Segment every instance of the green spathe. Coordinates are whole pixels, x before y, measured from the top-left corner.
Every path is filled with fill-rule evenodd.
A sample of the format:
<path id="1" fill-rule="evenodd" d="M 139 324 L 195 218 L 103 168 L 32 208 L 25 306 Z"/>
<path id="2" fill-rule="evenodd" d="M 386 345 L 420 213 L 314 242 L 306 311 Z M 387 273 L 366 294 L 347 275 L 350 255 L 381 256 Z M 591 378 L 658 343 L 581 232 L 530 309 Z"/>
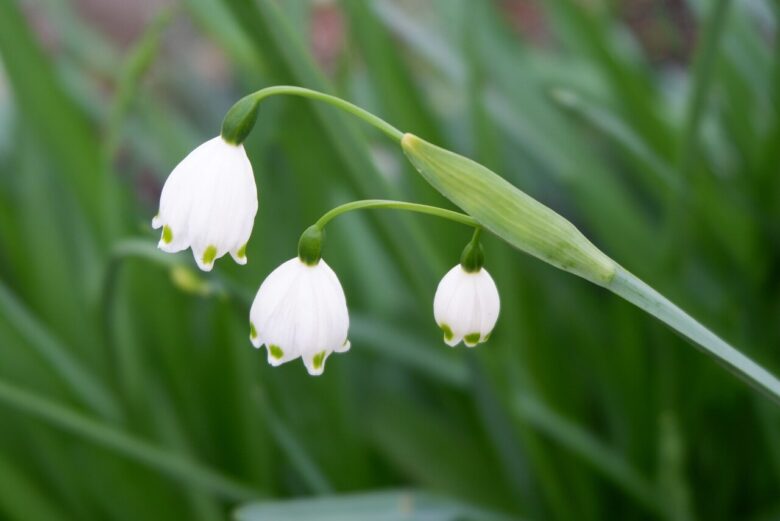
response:
<path id="1" fill-rule="evenodd" d="M 570 222 L 549 208 L 529 196 L 487 168 L 467 158 L 436 146 L 408 133 L 402 137 L 402 148 L 411 162 L 427 181 L 459 207 L 478 221 L 482 226 L 514 246 L 555 266 L 603 286 L 613 278 L 617 265 L 598 249 Z"/>

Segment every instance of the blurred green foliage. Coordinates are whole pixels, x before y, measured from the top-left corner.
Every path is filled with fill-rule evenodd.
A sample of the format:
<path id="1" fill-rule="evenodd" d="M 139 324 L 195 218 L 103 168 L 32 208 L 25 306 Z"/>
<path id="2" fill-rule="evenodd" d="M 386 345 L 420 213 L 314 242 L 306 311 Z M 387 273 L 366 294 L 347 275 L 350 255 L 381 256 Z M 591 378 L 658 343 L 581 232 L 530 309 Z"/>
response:
<path id="1" fill-rule="evenodd" d="M 222 259 L 212 274 L 196 273 L 190 254 L 161 255 L 149 225 L 163 178 L 192 147 L 217 133 L 223 112 L 244 93 L 272 84 L 295 84 L 338 94 L 375 112 L 400 128 L 477 159 L 578 224 L 601 248 L 776 374 L 780 367 L 780 9 L 770 0 L 695 2 L 679 7 L 689 20 L 677 28 L 671 2 L 656 2 L 655 40 L 695 42 L 683 63 L 659 60 L 627 25 L 621 2 L 511 2 L 351 0 L 326 5 L 295 1 L 192 0 L 161 10 L 130 48 L 119 48 L 66 2 L 0 0 L 0 381 L 0 518 L 16 520 L 81 519 L 224 519 L 244 501 L 262 501 L 240 510 L 239 519 L 771 519 L 780 516 L 780 410 L 641 312 L 597 288 L 522 255 L 496 240 L 486 239 L 487 262 L 502 295 L 502 316 L 490 342 L 474 350 L 446 348 L 432 319 L 431 304 L 437 281 L 456 260 L 471 232 L 451 223 L 381 211 L 344 217 L 330 226 L 324 254 L 345 285 L 351 312 L 352 351 L 330 359 L 324 376 L 312 379 L 298 362 L 274 369 L 248 343 L 248 303 L 265 274 L 293 254 L 299 233 L 335 203 L 380 196 L 447 206 L 384 137 L 328 107 L 295 98 L 266 101 L 247 146 L 260 187 L 260 211 L 244 268 Z M 326 69 L 311 54 L 312 28 L 324 10 L 341 17 L 345 35 Z M 208 44 L 229 66 L 227 80 L 208 80 L 195 62 Z M 542 30 L 518 31 L 508 15 L 518 3 Z M 45 47 L 30 17 L 43 18 L 58 37 Z M 343 498 L 273 504 L 274 499 L 346 494 Z M 375 493 L 404 487 L 436 494 Z"/>

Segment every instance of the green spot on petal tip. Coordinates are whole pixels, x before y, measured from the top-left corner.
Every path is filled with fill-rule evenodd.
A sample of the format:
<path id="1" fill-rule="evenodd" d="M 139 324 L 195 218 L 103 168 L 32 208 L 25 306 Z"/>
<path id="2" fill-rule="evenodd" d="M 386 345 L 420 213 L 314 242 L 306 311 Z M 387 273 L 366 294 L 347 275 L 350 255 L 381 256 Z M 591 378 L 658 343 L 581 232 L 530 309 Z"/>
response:
<path id="1" fill-rule="evenodd" d="M 325 355 L 325 351 L 322 351 L 314 355 L 313 360 L 313 365 L 315 369 L 320 369 L 322 366 L 324 361 Z"/>
<path id="2" fill-rule="evenodd" d="M 241 259 L 245 258 L 246 256 L 246 252 L 247 244 L 242 245 L 237 252 L 237 257 Z"/>
<path id="3" fill-rule="evenodd" d="M 480 340 L 480 334 L 478 333 L 471 333 L 464 336 L 464 341 L 468 344 L 476 345 Z"/>
<path id="4" fill-rule="evenodd" d="M 268 347 L 270 353 L 272 357 L 276 359 L 280 359 L 284 356 L 284 352 L 283 351 L 278 345 L 272 344 Z"/>
<path id="5" fill-rule="evenodd" d="M 205 250 L 202 257 L 203 263 L 207 265 L 212 264 L 215 259 L 217 254 L 217 250 L 214 245 L 210 245 Z"/>
<path id="6" fill-rule="evenodd" d="M 454 335 L 452 329 L 446 324 L 442 324 L 439 326 L 443 333 L 444 337 L 444 339 L 448 341 L 452 339 Z"/>
<path id="7" fill-rule="evenodd" d="M 250 323 L 250 338 L 252 339 L 256 339 L 257 337 L 257 331 L 253 323 L 251 321 Z"/>
<path id="8" fill-rule="evenodd" d="M 172 242 L 173 238 L 173 234 L 172 230 L 168 225 L 164 225 L 163 227 L 162 234 L 162 239 L 165 244 L 169 244 Z"/>

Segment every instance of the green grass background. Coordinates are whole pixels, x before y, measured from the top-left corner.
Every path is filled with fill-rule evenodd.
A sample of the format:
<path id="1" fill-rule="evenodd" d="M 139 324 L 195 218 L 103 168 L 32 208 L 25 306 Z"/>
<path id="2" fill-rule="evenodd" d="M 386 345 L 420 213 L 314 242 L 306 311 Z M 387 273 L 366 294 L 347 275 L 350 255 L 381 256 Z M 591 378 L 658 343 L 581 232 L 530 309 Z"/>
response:
<path id="1" fill-rule="evenodd" d="M 771 371 L 780 371 L 780 11 L 773 1 L 685 2 L 687 26 L 675 25 L 669 2 L 652 1 L 654 40 L 676 50 L 690 38 L 690 57 L 658 61 L 626 23 L 622 2 L 558 0 L 535 3 L 546 28 L 541 38 L 518 32 L 507 19 L 507 2 L 452 0 L 347 0 L 330 5 L 343 17 L 344 43 L 326 71 L 311 55 L 311 24 L 321 7 L 307 1 L 187 0 L 160 12 L 129 47 L 118 47 L 66 1 L 0 2 L 0 519 L 222 520 L 250 501 L 237 515 L 251 520 L 494 519 L 780 519 L 780 410 L 652 319 L 608 293 L 486 238 L 487 264 L 502 294 L 502 314 L 491 341 L 473 350 L 446 348 L 432 319 L 432 298 L 439 279 L 456 261 L 471 232 L 455 224 L 385 211 L 346 215 L 329 226 L 324 256 L 342 279 L 350 307 L 352 351 L 330 358 L 324 376 L 311 379 L 298 361 L 274 370 L 248 342 L 247 308 L 258 285 L 275 266 L 294 255 L 299 233 L 333 205 L 359 198 L 395 198 L 447 206 L 384 136 L 328 106 L 291 98 L 267 100 L 246 146 L 259 184 L 260 208 L 244 268 L 222 259 L 211 274 L 198 273 L 189 254 L 158 254 L 150 224 L 164 177 L 191 148 L 217 134 L 222 115 L 238 97 L 267 85 L 293 84 L 335 93 L 382 116 L 397 127 L 480 161 L 576 223 L 599 247 Z M 207 44 L 227 67 L 222 79 L 207 77 L 196 65 Z M 54 28 L 56 43 L 42 41 L 29 21 L 31 12 Z"/>

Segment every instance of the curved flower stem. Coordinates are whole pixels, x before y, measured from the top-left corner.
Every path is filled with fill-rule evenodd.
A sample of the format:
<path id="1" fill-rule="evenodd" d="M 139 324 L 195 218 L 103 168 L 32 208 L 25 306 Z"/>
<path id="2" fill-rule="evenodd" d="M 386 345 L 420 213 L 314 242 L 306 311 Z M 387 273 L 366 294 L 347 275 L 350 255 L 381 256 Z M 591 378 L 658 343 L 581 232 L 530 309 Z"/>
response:
<path id="1" fill-rule="evenodd" d="M 393 126 L 377 116 L 355 105 L 340 98 L 317 91 L 301 87 L 283 85 L 268 87 L 257 91 L 247 96 L 252 98 L 258 103 L 268 97 L 275 95 L 290 95 L 303 97 L 325 102 L 349 113 L 359 118 L 380 130 L 394 140 L 399 143 L 403 137 L 403 133 Z"/>
<path id="2" fill-rule="evenodd" d="M 355 201 L 338 206 L 325 213 L 314 225 L 316 227 L 321 230 L 329 222 L 334 218 L 344 213 L 355 210 L 378 208 L 402 210 L 432 215 L 477 228 L 481 228 L 478 222 L 471 217 L 465 214 L 437 207 L 414 203 L 391 200 L 371 199 Z"/>

